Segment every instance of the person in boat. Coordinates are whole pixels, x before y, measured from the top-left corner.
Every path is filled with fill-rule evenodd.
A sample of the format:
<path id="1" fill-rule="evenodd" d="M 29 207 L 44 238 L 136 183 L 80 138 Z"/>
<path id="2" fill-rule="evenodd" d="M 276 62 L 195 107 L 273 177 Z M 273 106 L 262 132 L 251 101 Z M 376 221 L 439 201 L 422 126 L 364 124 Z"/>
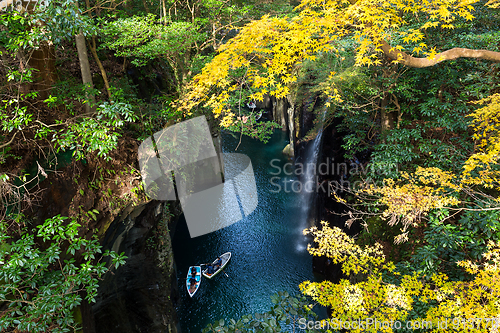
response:
<path id="1" fill-rule="evenodd" d="M 192 294 L 196 289 L 197 282 L 196 279 L 192 278 L 191 277 L 189 281 L 190 283 L 190 287 L 189 289 Z"/>
<path id="2" fill-rule="evenodd" d="M 195 276 L 197 272 L 195 267 L 192 267 L 191 269 L 191 273 L 194 277 Z"/>
<path id="3" fill-rule="evenodd" d="M 222 260 L 219 256 L 215 262 L 214 267 L 215 271 L 216 270 L 220 268 L 222 264 Z"/>
<path id="4" fill-rule="evenodd" d="M 211 275 L 211 274 L 215 273 L 216 270 L 212 264 L 209 264 L 207 268 L 207 274 Z"/>
<path id="5" fill-rule="evenodd" d="M 263 113 L 262 109 L 259 113 L 260 114 L 257 114 L 255 119 L 258 121 L 259 120 L 260 120 L 263 114 Z"/>
<path id="6" fill-rule="evenodd" d="M 192 278 L 189 279 L 190 287 L 190 291 L 193 292 L 196 288 L 197 283 L 196 279 L 192 277 Z"/>

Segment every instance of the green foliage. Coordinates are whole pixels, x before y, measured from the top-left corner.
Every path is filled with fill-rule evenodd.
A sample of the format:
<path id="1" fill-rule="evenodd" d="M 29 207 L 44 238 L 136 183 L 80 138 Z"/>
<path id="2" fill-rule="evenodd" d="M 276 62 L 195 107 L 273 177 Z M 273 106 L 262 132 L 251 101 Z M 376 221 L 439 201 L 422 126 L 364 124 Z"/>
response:
<path id="1" fill-rule="evenodd" d="M 160 22 L 154 15 L 150 14 L 146 16 L 134 16 L 127 18 L 121 18 L 107 23 L 102 31 L 104 35 L 104 46 L 115 51 L 117 56 L 132 58 L 131 63 L 137 66 L 142 66 L 146 65 L 148 61 L 162 59 L 166 60 L 173 72 L 175 77 L 174 84 L 179 94 L 181 92 L 191 66 L 191 57 L 198 52 L 193 51 L 194 44 L 203 40 L 203 34 L 197 31 L 196 26 L 191 22 L 169 22 L 165 24 Z"/>
<path id="2" fill-rule="evenodd" d="M 490 75 L 485 75 L 488 71 L 487 65 L 465 60 L 461 60 L 456 62 L 430 69 L 410 69 L 404 72 L 397 78 L 396 85 L 397 89 L 389 90 L 393 95 L 392 101 L 397 99 L 400 108 L 399 115 L 393 105 L 389 110 L 397 120 L 394 128 L 390 130 L 383 141 L 377 136 L 377 141 L 373 143 L 372 163 L 381 165 L 389 163 L 398 165 L 400 171 L 413 171 L 417 165 L 428 167 L 437 167 L 448 171 L 460 172 L 464 162 L 473 149 L 473 144 L 470 140 L 468 129 L 469 120 L 466 116 L 472 111 L 472 107 L 467 102 L 488 94 L 490 90 L 496 86 L 491 81 L 495 78 Z M 346 127 L 353 123 L 354 119 L 348 119 Z M 369 126 L 362 126 L 365 131 Z M 398 177 L 394 173 L 391 177 Z"/>
<path id="3" fill-rule="evenodd" d="M 52 43 L 59 44 L 65 40 L 72 39 L 80 31 L 90 34 L 95 33 L 95 28 L 87 16 L 81 14 L 76 1 L 72 0 L 48 0 L 36 4 L 31 11 L 21 11 L 13 10 L 0 13 L 0 26 L 4 27 L 0 31 L 0 45 L 3 45 L 8 52 L 15 55 L 17 51 L 37 49 L 41 43 L 50 41 Z"/>
<path id="4" fill-rule="evenodd" d="M 415 253 L 412 258 L 412 260 L 418 270 L 425 274 L 434 274 L 442 271 L 446 272 L 450 278 L 465 280 L 469 276 L 461 269 L 457 269 L 456 262 L 467 260 L 479 260 L 483 253 L 487 252 L 487 244 L 488 240 L 496 242 L 500 240 L 500 213 L 497 211 L 465 211 L 457 221 L 446 222 L 447 218 L 449 214 L 448 210 L 440 210 L 430 215 L 428 227 L 424 234 L 424 245 L 416 249 Z"/>
<path id="5" fill-rule="evenodd" d="M 235 133 L 240 133 L 244 135 L 248 135 L 250 137 L 255 138 L 262 141 L 262 142 L 267 143 L 270 138 L 272 134 L 274 129 L 280 127 L 280 125 L 273 121 L 259 122 L 259 124 L 256 120 L 256 114 L 249 114 L 248 116 L 244 115 L 238 118 L 243 119 L 242 123 L 238 124 L 233 124 L 227 127 L 226 129 Z"/>
<path id="6" fill-rule="evenodd" d="M 33 120 L 33 114 L 28 111 L 28 106 L 21 104 L 25 99 L 29 97 L 33 97 L 33 94 L 26 95 L 20 94 L 18 99 L 12 99 L 1 101 L 3 102 L 3 112 L 0 113 L 0 121 L 2 126 L 2 130 L 9 133 L 15 130 L 22 130 L 29 125 Z M 5 112 L 4 110 L 9 110 L 10 108 L 11 112 Z"/>
<path id="7" fill-rule="evenodd" d="M 243 316 L 237 320 L 231 319 L 228 321 L 221 319 L 207 326 L 203 331 L 204 333 L 213 332 L 239 332 L 243 333 L 256 332 L 280 332 L 293 330 L 294 332 L 301 327 L 301 317 L 311 321 L 318 316 L 312 310 L 313 306 L 306 297 L 298 297 L 292 296 L 287 292 L 279 292 L 272 295 L 271 298 L 273 305 L 270 311 L 262 313 L 257 313 Z M 314 332 L 308 330 L 305 332 Z"/>
<path id="8" fill-rule="evenodd" d="M 45 123 L 43 117 L 37 109 L 31 107 L 37 96 L 37 91 L 26 94 L 18 94 L 17 98 L 4 99 L 0 103 L 0 122 L 1 130 L 5 133 L 11 133 L 9 138 L 20 133 L 25 133 L 30 139 L 40 145 L 49 143 L 57 151 L 73 150 L 76 159 L 82 159 L 87 154 L 96 152 L 99 157 L 109 160 L 111 151 L 115 149 L 123 127 L 127 124 L 135 122 L 138 118 L 132 105 L 128 103 L 126 99 L 120 96 L 121 90 L 115 89 L 116 100 L 114 103 L 104 102 L 97 106 L 95 113 L 75 115 L 75 99 L 83 101 L 83 85 L 71 85 L 66 82 L 61 89 L 54 89 L 53 94 L 43 102 L 57 115 L 56 110 L 66 110 L 72 117 L 68 119 L 51 119 L 54 123 Z M 0 153 L 4 160 L 8 155 L 8 147 Z M 25 76 L 24 83 L 29 80 Z"/>
<path id="9" fill-rule="evenodd" d="M 120 131 L 126 124 L 135 122 L 138 118 L 132 106 L 125 99 L 120 97 L 121 90 L 115 89 L 116 102 L 112 103 L 104 102 L 97 107 L 96 113 L 85 115 L 75 115 L 75 108 L 74 101 L 83 98 L 83 86 L 71 84 L 67 81 L 60 85 L 61 89 L 54 89 L 53 94 L 44 101 L 53 112 L 61 109 L 69 113 L 73 117 L 63 120 L 57 119 L 52 123 L 44 123 L 39 111 L 30 107 L 34 101 L 37 93 L 19 94 L 17 99 L 13 98 L 1 101 L 0 118 L 1 129 L 6 133 L 16 132 L 33 133 L 33 138 L 39 145 L 45 140 L 51 142 L 53 148 L 57 150 L 73 150 L 77 159 L 82 159 L 87 154 L 94 152 L 100 157 L 109 159 L 109 153 L 116 148 L 117 140 L 121 136 Z M 7 150 L 2 151 L 5 159 Z"/>
<path id="10" fill-rule="evenodd" d="M 80 291 L 86 291 L 86 301 L 93 302 L 97 294 L 98 280 L 108 270 L 103 263 L 95 263 L 101 252 L 101 247 L 97 239 L 88 240 L 78 236 L 79 225 L 76 220 L 58 215 L 47 220 L 31 232 L 24 232 L 16 241 L 6 234 L 6 224 L 1 224 L 0 240 L 3 245 L 0 250 L 0 304 L 2 311 L 0 318 L 0 330 L 7 330 L 16 329 L 20 331 L 39 332 L 67 332 L 72 331 L 76 328 L 73 312 L 83 301 Z M 126 258 L 123 254 L 119 255 L 113 252 L 106 251 L 103 256 L 109 256 L 115 268 L 125 263 Z M 77 264 L 76 253 L 81 260 Z"/>
<path id="11" fill-rule="evenodd" d="M 188 52 L 193 43 L 201 40 L 202 35 L 198 33 L 192 23 L 186 22 L 170 22 L 166 25 L 160 23 L 156 17 L 152 14 L 145 16 L 134 16 L 129 18 L 119 19 L 108 23 L 102 31 L 106 37 L 104 46 L 116 51 L 116 56 L 133 57 L 132 63 L 138 66 L 143 66 L 149 60 L 166 57 L 179 57 Z"/>
<path id="12" fill-rule="evenodd" d="M 138 139 L 143 140 L 158 131 L 164 128 L 165 124 L 172 124 L 180 121 L 183 117 L 183 113 L 171 106 L 172 98 L 167 96 L 159 96 L 158 100 L 160 104 L 158 107 L 148 107 L 140 113 L 139 117 L 140 123 L 138 131 Z"/>
<path id="13" fill-rule="evenodd" d="M 79 121 L 69 124 L 67 128 L 59 131 L 60 132 L 52 131 L 53 136 L 52 141 L 55 142 L 57 151 L 60 149 L 64 151 L 68 149 L 75 151 L 73 153 L 77 160 L 84 158 L 86 154 L 96 152 L 98 156 L 108 160 L 112 159 L 108 154 L 117 147 L 118 139 L 121 135 L 117 130 L 121 128 L 125 123 L 134 122 L 137 118 L 132 109 L 131 105 L 121 102 L 110 103 L 105 102 L 98 107 L 96 118 L 83 118 Z"/>
<path id="14" fill-rule="evenodd" d="M 374 104 L 380 92 L 369 70 L 358 66 L 354 66 L 354 47 L 353 40 L 346 38 L 338 42 L 338 53 L 330 52 L 321 53 L 315 61 L 306 60 L 299 68 L 299 76 L 296 85 L 297 104 L 307 104 L 312 97 L 327 100 L 326 107 L 327 112 L 323 124 L 319 121 L 306 137 L 316 134 L 320 126 L 326 126 L 338 117 L 344 117 L 339 129 L 349 134 L 344 139 L 344 147 L 347 152 L 346 157 L 351 158 L 356 153 L 365 149 L 373 144 L 374 133 L 373 128 L 373 118 Z M 342 96 L 342 100 L 328 99 L 328 95 L 332 93 L 332 87 Z M 323 107 L 315 107 L 316 119 L 322 119 Z M 309 104 L 311 108 L 319 102 L 314 102 Z"/>

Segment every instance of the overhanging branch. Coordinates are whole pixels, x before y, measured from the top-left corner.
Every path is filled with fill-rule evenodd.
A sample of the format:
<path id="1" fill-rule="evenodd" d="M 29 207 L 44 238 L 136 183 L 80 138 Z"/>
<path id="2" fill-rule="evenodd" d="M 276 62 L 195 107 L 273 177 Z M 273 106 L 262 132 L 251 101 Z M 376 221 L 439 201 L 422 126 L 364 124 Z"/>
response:
<path id="1" fill-rule="evenodd" d="M 455 48 L 436 54 L 432 59 L 426 58 L 417 58 L 390 46 L 385 40 L 381 40 L 381 46 L 382 50 L 386 56 L 406 66 L 416 68 L 423 68 L 433 66 L 441 62 L 461 58 L 472 58 L 496 62 L 500 62 L 500 52 L 496 52 L 487 50 L 478 50 L 462 48 Z"/>

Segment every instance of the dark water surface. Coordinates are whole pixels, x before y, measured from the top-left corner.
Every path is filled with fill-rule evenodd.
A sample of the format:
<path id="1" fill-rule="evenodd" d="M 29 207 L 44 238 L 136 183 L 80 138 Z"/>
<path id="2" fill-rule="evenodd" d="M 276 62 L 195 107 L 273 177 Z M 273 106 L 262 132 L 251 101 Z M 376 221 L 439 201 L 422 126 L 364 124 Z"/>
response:
<path id="1" fill-rule="evenodd" d="M 270 310 L 272 304 L 270 296 L 278 291 L 287 291 L 292 294 L 299 293 L 298 285 L 305 280 L 315 280 L 312 270 L 312 258 L 306 251 L 308 240 L 301 231 L 308 226 L 307 216 L 309 208 L 301 194 L 297 192 L 298 184 L 296 175 L 276 174 L 289 161 L 281 152 L 287 143 L 287 134 L 276 130 L 269 143 L 265 144 L 243 136 L 241 144 L 236 152 L 245 154 L 251 158 L 256 180 L 259 202 L 256 210 L 242 220 L 230 226 L 212 233 L 191 239 L 185 221 L 182 217 L 178 224 L 173 241 L 175 261 L 177 265 L 180 300 L 177 311 L 183 333 L 190 332 L 199 332 L 209 324 L 221 318 L 227 320 L 231 318 L 237 319 L 242 315 Z M 232 252 L 232 258 L 225 270 L 227 276 L 222 273 L 210 280 L 203 278 L 200 288 L 192 299 L 188 296 L 185 286 L 185 277 L 189 266 L 212 261 L 219 255 L 228 251 Z M 234 153 L 240 139 L 224 133 L 223 138 L 223 150 L 227 153 Z M 294 170 L 289 165 L 285 171 L 289 173 Z M 294 192 L 291 185 L 295 182 Z"/>

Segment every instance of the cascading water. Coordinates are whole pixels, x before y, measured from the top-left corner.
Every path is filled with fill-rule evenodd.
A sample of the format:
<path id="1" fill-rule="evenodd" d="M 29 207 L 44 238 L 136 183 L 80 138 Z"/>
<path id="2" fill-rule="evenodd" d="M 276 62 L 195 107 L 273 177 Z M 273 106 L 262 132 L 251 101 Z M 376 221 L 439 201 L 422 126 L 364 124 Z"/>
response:
<path id="1" fill-rule="evenodd" d="M 303 221 L 302 230 L 313 225 L 315 217 L 312 213 L 316 205 L 317 191 L 319 183 L 317 175 L 317 163 L 319 158 L 322 140 L 323 129 L 323 125 L 326 114 L 326 107 L 321 114 L 321 126 L 313 142 L 308 145 L 303 161 L 301 165 L 296 165 L 296 169 L 301 168 L 302 172 L 295 172 L 301 175 L 301 190 L 300 194 L 301 208 L 301 220 Z M 301 249 L 306 247 L 308 240 L 302 237 L 298 246 Z"/>
<path id="2" fill-rule="evenodd" d="M 231 261 L 225 270 L 226 274 L 221 274 L 212 280 L 204 279 L 196 295 L 191 299 L 184 288 L 181 288 L 177 311 L 183 333 L 199 332 L 208 324 L 222 318 L 227 321 L 231 318 L 236 319 L 247 314 L 268 311 L 273 305 L 270 296 L 279 291 L 286 291 L 291 294 L 300 295 L 298 285 L 305 280 L 316 281 L 312 268 L 312 257 L 306 250 L 307 240 L 301 232 L 306 227 L 306 217 L 302 218 L 303 195 L 298 189 L 300 181 L 295 175 L 293 164 L 281 153 L 288 140 L 288 136 L 283 132 L 278 130 L 273 135 L 268 145 L 244 136 L 240 145 L 238 136 L 233 136 L 228 133 L 222 135 L 223 151 L 231 153 L 239 145 L 238 152 L 251 157 L 257 186 L 259 205 L 253 213 L 232 225 L 209 234 L 194 238 L 190 238 L 186 223 L 181 220 L 177 225 L 173 242 L 174 254 L 178 272 L 178 284 L 183 287 L 188 266 L 212 261 L 219 255 L 228 251 L 232 251 Z M 311 143 L 312 154 L 318 156 L 320 144 Z M 327 317 L 325 312 L 319 316 Z"/>

